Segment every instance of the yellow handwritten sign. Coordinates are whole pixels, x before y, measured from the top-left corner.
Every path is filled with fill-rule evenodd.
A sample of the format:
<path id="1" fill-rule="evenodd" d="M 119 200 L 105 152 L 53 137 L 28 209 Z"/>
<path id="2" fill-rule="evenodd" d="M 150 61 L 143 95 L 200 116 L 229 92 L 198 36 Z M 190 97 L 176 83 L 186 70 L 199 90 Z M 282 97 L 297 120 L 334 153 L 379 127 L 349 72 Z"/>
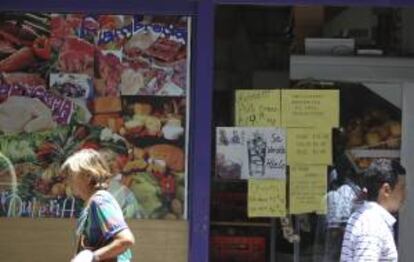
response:
<path id="1" fill-rule="evenodd" d="M 250 179 L 248 182 L 248 217 L 284 217 L 286 214 L 286 180 L 282 179 L 263 180 L 259 180 Z"/>
<path id="2" fill-rule="evenodd" d="M 339 90 L 282 90 L 281 96 L 282 98 L 282 127 L 338 127 L 339 123 Z"/>
<path id="3" fill-rule="evenodd" d="M 280 114 L 281 108 L 280 109 L 281 90 L 237 90 L 235 96 L 235 118 L 236 126 L 244 126 L 249 127 L 249 126 L 272 127 L 280 126 L 281 123 L 280 118 L 281 118 Z"/>
<path id="4" fill-rule="evenodd" d="M 327 190 L 327 166 L 315 166 L 308 165 L 304 166 L 291 166 L 290 169 L 289 192 L 289 214 L 298 214 L 314 212 L 322 213 L 326 213 L 326 197 L 325 197 Z"/>
<path id="5" fill-rule="evenodd" d="M 289 128 L 287 134 L 287 161 L 289 165 L 298 164 L 309 164 L 313 165 L 322 164 L 330 164 L 332 161 L 332 153 L 331 130 L 321 130 L 309 128 Z"/>

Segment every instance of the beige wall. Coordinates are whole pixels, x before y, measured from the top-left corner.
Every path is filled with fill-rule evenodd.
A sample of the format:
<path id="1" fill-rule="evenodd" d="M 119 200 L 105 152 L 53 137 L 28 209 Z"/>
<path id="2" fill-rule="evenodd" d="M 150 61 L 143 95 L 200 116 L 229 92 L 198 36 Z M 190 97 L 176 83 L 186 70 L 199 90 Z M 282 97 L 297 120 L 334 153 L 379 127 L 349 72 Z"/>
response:
<path id="1" fill-rule="evenodd" d="M 50 219 L 46 218 L 42 219 L 18 218 L 0 218 L 0 261 L 17 262 L 22 262 L 29 261 L 33 262 L 42 261 L 69 261 L 73 251 L 74 241 L 74 231 L 75 220 L 71 219 Z M 128 222 L 136 238 L 136 244 L 133 249 L 134 257 L 133 261 L 158 262 L 183 262 L 187 261 L 188 239 L 188 226 L 186 221 L 144 220 L 134 220 Z"/>

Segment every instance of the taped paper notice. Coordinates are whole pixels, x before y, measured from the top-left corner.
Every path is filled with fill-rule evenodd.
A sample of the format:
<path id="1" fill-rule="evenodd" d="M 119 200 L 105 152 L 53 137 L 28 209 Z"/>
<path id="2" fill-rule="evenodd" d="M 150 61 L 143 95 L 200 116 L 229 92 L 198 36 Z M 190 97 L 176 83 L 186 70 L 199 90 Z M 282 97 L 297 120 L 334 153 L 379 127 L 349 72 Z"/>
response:
<path id="1" fill-rule="evenodd" d="M 339 90 L 287 90 L 285 88 L 282 92 L 282 127 L 328 127 L 330 128 L 339 126 Z"/>
<path id="2" fill-rule="evenodd" d="M 286 180 L 282 179 L 264 180 L 258 180 L 250 179 L 248 182 L 248 217 L 284 217 L 286 214 Z"/>
<path id="3" fill-rule="evenodd" d="M 276 127 L 281 125 L 281 105 L 280 107 L 281 91 L 280 90 L 236 90 L 235 117 L 236 126 L 245 126 L 268 127 Z"/>
<path id="4" fill-rule="evenodd" d="M 314 166 L 308 165 L 306 166 L 291 166 L 290 169 L 289 192 L 289 214 L 300 214 L 313 212 L 322 213 L 326 213 L 326 203 L 327 181 L 327 166 Z"/>
<path id="5" fill-rule="evenodd" d="M 288 165 L 300 164 L 321 165 L 325 164 L 326 165 L 332 163 L 332 137 L 331 130 L 327 131 L 308 128 L 290 128 L 288 130 L 287 149 Z"/>

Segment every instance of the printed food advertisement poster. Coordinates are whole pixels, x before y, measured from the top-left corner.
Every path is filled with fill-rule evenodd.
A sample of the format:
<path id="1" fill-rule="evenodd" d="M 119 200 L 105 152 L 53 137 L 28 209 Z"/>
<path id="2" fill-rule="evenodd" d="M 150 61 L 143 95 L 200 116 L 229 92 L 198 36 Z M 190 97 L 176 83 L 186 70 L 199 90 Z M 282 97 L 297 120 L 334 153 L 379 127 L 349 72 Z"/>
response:
<path id="1" fill-rule="evenodd" d="M 189 82 L 189 48 L 190 18 L 182 16 L 103 15 L 39 13 L 0 13 L 0 216 L 27 217 L 77 217 L 83 204 L 73 196 L 66 178 L 59 173 L 60 166 L 69 155 L 83 148 L 92 148 L 100 151 L 108 161 L 114 175 L 108 187 L 119 202 L 127 218 L 184 219 L 186 180 L 186 129 Z"/>

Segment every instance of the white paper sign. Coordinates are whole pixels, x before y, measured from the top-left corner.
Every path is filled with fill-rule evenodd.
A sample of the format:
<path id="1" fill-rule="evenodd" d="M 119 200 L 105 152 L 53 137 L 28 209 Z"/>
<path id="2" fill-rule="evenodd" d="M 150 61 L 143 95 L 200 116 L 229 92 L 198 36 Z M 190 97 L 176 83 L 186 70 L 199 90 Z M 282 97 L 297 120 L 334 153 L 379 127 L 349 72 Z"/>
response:
<path id="1" fill-rule="evenodd" d="M 286 178 L 285 172 L 286 168 L 286 131 L 282 128 L 265 128 L 243 127 L 218 127 L 216 131 L 216 174 L 219 178 L 236 179 L 267 179 L 271 178 L 284 179 Z"/>

